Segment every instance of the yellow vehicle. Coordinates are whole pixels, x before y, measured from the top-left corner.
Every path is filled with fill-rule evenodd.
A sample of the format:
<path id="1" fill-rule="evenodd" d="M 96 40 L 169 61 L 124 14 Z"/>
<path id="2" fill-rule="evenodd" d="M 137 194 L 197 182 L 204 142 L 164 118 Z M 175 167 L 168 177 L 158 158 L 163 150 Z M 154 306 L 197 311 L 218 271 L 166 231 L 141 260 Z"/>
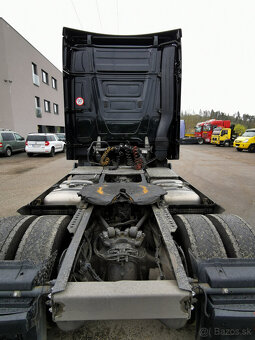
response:
<path id="1" fill-rule="evenodd" d="M 214 128 L 211 139 L 211 144 L 215 144 L 217 146 L 228 146 L 226 147 L 232 146 L 234 141 L 236 137 L 236 135 L 234 132 L 233 127 L 231 128 L 225 128 L 219 127 L 215 129 Z"/>
<path id="2" fill-rule="evenodd" d="M 251 128 L 253 129 L 247 129 L 245 133 L 243 135 L 236 138 L 233 145 L 236 149 L 237 151 L 248 150 L 248 152 L 255 152 L 255 128 Z"/>

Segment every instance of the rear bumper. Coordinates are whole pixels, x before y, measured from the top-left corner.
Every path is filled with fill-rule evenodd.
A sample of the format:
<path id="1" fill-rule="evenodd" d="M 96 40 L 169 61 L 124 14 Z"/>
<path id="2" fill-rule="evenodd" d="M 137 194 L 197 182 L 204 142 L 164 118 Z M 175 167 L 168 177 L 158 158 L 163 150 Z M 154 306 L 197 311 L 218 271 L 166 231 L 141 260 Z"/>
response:
<path id="1" fill-rule="evenodd" d="M 51 147 L 30 147 L 26 146 L 25 151 L 28 153 L 50 153 L 51 151 Z"/>
<path id="2" fill-rule="evenodd" d="M 164 280 L 162 281 L 129 281 L 107 282 L 76 282 L 68 283 L 65 291 L 57 293 L 53 295 L 53 306 L 58 307 L 53 309 L 54 322 L 71 321 L 100 320 L 148 319 L 169 319 L 173 321 L 173 327 L 178 328 L 183 327 L 189 318 L 189 312 L 186 308 L 190 300 L 190 292 L 179 289 L 175 280 Z"/>

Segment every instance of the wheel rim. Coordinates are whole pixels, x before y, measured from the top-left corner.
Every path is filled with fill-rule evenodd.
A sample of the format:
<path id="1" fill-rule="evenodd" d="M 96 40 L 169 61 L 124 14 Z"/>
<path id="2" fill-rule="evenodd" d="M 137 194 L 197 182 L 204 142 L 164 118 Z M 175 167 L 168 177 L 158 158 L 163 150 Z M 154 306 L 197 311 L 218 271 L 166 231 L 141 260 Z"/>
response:
<path id="1" fill-rule="evenodd" d="M 10 157 L 12 153 L 10 148 L 7 148 L 6 153 L 7 156 Z"/>

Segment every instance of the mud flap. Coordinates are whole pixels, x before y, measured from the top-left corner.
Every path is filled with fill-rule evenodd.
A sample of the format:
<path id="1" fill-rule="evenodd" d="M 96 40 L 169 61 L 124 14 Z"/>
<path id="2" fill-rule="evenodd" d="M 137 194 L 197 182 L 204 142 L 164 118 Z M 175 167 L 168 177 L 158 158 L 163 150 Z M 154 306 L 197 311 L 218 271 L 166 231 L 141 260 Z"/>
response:
<path id="1" fill-rule="evenodd" d="M 15 339 L 18 337 L 31 340 L 38 339 L 46 339 L 46 335 L 45 304 L 42 303 L 42 296 L 50 292 L 50 286 L 39 286 L 41 283 L 41 267 L 28 262 L 29 261 L 2 261 L 0 264 L 0 338 L 9 339 Z"/>
<path id="2" fill-rule="evenodd" d="M 196 292 L 200 295 L 198 299 L 197 314 L 197 339 L 255 339 L 255 289 L 254 285 L 255 269 L 255 259 L 214 259 L 202 261 L 198 260 L 192 259 L 193 268 L 199 283 Z"/>

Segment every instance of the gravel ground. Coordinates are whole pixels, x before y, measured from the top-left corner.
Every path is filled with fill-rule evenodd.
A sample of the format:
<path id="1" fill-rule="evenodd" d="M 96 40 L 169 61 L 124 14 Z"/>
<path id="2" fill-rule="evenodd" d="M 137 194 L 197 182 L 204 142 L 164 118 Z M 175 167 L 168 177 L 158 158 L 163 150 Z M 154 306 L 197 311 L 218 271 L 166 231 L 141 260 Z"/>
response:
<path id="1" fill-rule="evenodd" d="M 119 321 L 99 321 L 101 322 L 91 321 L 87 322 L 85 326 L 74 332 L 62 332 L 56 329 L 51 330 L 48 335 L 48 340 L 120 340 L 190 340 L 195 338 L 195 326 L 191 325 L 179 330 L 170 330 L 157 320 L 121 320 Z"/>
<path id="2" fill-rule="evenodd" d="M 232 148 L 217 148 L 211 145 L 182 145 L 180 161 L 172 161 L 173 168 L 178 174 L 198 189 L 225 208 L 226 212 L 240 215 L 250 223 L 254 225 L 255 217 L 255 174 L 254 170 L 255 160 L 255 154 L 250 154 L 246 152 L 238 153 Z M 0 216 L 16 215 L 16 209 L 28 203 L 67 174 L 73 165 L 73 161 L 66 161 L 63 154 L 58 154 L 53 158 L 37 156 L 28 159 L 25 153 L 19 153 L 10 158 L 0 157 Z M 56 328 L 49 330 L 49 339 L 76 340 L 114 340 L 159 339 L 163 340 L 168 339 L 193 339 L 195 334 L 194 325 L 181 330 L 169 330 L 157 320 L 130 321 L 88 322 L 86 326 L 76 332 L 68 333 L 61 332 Z"/>

